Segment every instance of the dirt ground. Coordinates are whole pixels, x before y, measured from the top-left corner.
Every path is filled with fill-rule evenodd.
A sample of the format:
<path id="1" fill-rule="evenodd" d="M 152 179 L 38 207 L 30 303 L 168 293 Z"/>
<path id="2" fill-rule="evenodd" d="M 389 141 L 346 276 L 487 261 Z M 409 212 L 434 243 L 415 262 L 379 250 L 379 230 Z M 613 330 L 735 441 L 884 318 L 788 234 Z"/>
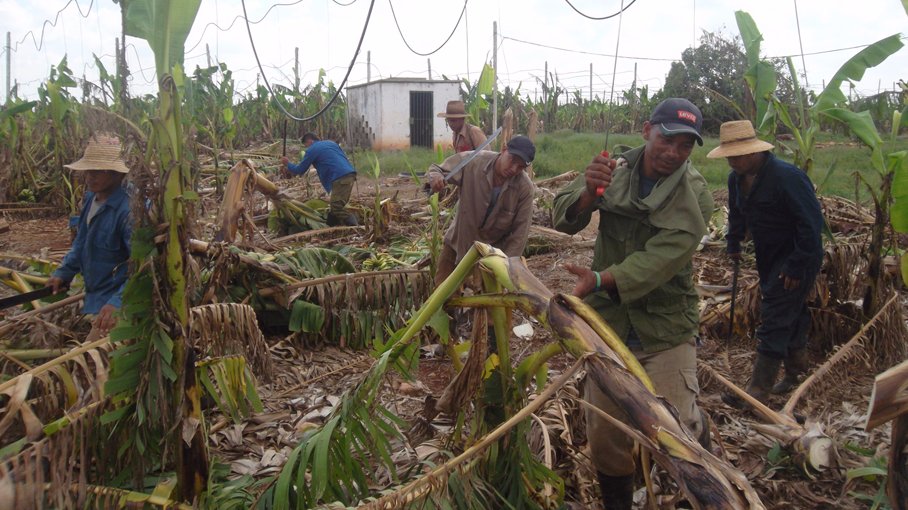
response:
<path id="1" fill-rule="evenodd" d="M 854 494 L 873 494 L 877 486 L 871 481 L 844 487 L 846 469 L 868 464 L 871 458 L 855 451 L 859 447 L 883 456 L 889 443 L 889 425 L 867 433 L 863 429 L 874 371 L 859 364 L 850 378 L 825 392 L 821 401 L 810 400 L 797 410 L 818 423 L 837 445 L 839 466 L 805 475 L 778 453 L 773 440 L 757 433 L 751 425 L 760 421 L 753 416 L 724 405 L 719 398 L 722 387 L 701 372 L 700 404 L 716 425 L 720 437 L 714 437 L 716 454 L 726 456 L 748 476 L 768 508 L 864 508 L 868 505 Z M 329 413 L 344 390 L 351 387 L 372 361 L 367 353 L 328 347 L 301 349 L 284 336 L 268 338 L 277 376 L 272 384 L 259 387 L 266 411 L 239 425 L 222 416 L 212 416 L 210 435 L 217 456 L 230 463 L 234 473 L 261 477 L 276 473 L 308 424 L 317 424 Z M 65 215 L 36 217 L 5 211 L 11 230 L 0 236 L 0 252 L 59 261 L 69 247 L 70 235 Z M 417 381 L 390 380 L 384 403 L 404 418 L 415 419 L 422 411 L 427 395 L 439 396 L 454 374 L 450 363 L 434 346 L 424 346 Z M 564 262 L 589 265 L 596 228 L 595 223 L 576 236 L 533 235 L 552 246 L 526 259 L 529 267 L 552 291 L 569 293 L 575 280 L 563 268 Z M 754 340 L 745 336 L 730 341 L 704 330 L 698 360 L 743 387 L 747 381 L 753 356 Z M 394 221 L 404 225 L 407 232 L 419 231 L 422 226 L 413 227 L 412 213 L 425 209 L 425 195 L 409 178 L 387 177 L 378 185 L 381 195 L 398 201 L 400 214 Z M 694 259 L 697 284 L 719 287 L 728 286 L 732 269 L 723 255 L 721 243 L 706 244 Z M 530 339 L 510 338 L 515 363 L 552 341 L 551 335 L 530 320 L 534 333 Z M 292 194 L 317 197 L 323 190 L 312 176 L 307 183 L 298 178 L 280 183 Z M 353 202 L 367 208 L 373 201 L 377 183 L 361 176 L 355 189 Z M 556 375 L 574 360 L 562 354 L 551 361 L 551 374 Z M 202 208 L 203 223 L 212 224 L 217 203 L 205 201 Z M 711 307 L 722 305 L 728 299 L 727 291 L 723 297 L 706 299 L 702 316 L 708 316 Z M 592 504 L 587 495 L 569 494 L 568 499 L 576 509 Z M 757 280 L 752 267 L 744 267 L 740 281 L 742 289 Z M 821 363 L 830 352 L 812 347 L 812 367 Z M 519 313 L 515 313 L 514 326 L 529 321 Z M 774 396 L 772 407 L 780 408 L 785 400 Z"/>

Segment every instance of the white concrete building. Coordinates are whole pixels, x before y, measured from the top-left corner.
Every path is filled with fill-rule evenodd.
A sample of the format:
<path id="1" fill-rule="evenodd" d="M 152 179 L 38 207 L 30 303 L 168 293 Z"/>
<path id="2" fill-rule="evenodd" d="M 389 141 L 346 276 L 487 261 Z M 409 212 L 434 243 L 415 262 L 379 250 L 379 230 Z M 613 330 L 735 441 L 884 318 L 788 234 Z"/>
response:
<path id="1" fill-rule="evenodd" d="M 460 82 L 456 80 L 431 80 L 412 78 L 389 78 L 347 87 L 347 115 L 348 125 L 347 140 L 351 147 L 369 148 L 376 151 L 405 149 L 417 146 L 432 148 L 440 144 L 450 150 L 452 135 L 443 118 L 437 117 L 437 113 L 445 111 L 447 101 L 460 99 Z"/>

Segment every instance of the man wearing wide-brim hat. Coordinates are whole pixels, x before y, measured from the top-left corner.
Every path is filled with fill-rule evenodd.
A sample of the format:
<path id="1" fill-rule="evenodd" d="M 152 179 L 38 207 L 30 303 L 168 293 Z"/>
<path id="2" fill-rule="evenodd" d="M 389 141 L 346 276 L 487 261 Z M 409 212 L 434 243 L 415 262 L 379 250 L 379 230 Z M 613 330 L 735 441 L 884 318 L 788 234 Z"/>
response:
<path id="1" fill-rule="evenodd" d="M 455 152 L 473 151 L 482 144 L 486 140 L 486 136 L 480 128 L 466 122 L 467 115 L 463 101 L 455 100 L 447 102 L 446 111 L 436 115 L 446 119 L 447 124 L 451 129 L 453 133 L 453 137 L 452 142 Z"/>
<path id="2" fill-rule="evenodd" d="M 725 157 L 731 168 L 728 179 L 729 211 L 727 241 L 727 254 L 734 259 L 740 259 L 742 242 L 748 231 L 753 239 L 761 291 L 761 323 L 756 332 L 758 343 L 752 377 L 746 389 L 749 394 L 764 403 L 771 393 L 785 393 L 791 389 L 808 367 L 807 339 L 810 317 L 806 302 L 820 268 L 823 256 L 821 233 L 824 220 L 812 183 L 804 171 L 775 157 L 770 151 L 773 145 L 758 138 L 750 121 L 742 120 L 723 123 L 720 128 L 720 146 L 708 153 L 709 158 Z M 724 395 L 723 400 L 732 405 L 743 406 L 742 401 L 730 395 Z M 779 383 L 774 385 L 780 366 L 784 361 L 786 374 Z"/>
<path id="3" fill-rule="evenodd" d="M 128 195 L 122 185 L 124 179 L 129 170 L 121 156 L 121 145 L 116 137 L 99 134 L 90 139 L 81 159 L 64 167 L 83 173 L 87 191 L 79 218 L 77 234 L 70 249 L 59 268 L 54 272 L 48 283 L 56 293 L 66 288 L 77 274 L 82 274 L 85 293 L 83 304 L 83 313 L 95 315 L 88 340 L 92 341 L 108 333 L 116 323 L 117 311 L 121 308 L 123 291 L 128 275 L 128 261 L 130 254 L 131 221 Z"/>

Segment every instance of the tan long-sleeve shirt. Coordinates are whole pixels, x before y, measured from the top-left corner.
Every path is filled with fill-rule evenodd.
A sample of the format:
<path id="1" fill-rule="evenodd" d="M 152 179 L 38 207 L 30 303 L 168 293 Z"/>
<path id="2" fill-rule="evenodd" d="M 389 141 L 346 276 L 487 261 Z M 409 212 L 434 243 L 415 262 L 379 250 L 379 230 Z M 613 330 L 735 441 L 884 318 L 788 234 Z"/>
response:
<path id="1" fill-rule="evenodd" d="M 494 164 L 500 153 L 491 151 L 482 151 L 456 176 L 449 182 L 460 187 L 460 195 L 457 213 L 443 240 L 457 253 L 456 262 L 460 261 L 475 241 L 481 241 L 502 250 L 509 256 L 521 256 L 525 247 L 532 218 L 535 187 L 525 172 L 521 172 L 503 183 L 496 204 L 489 211 L 489 206 L 493 193 Z M 466 154 L 457 154 L 446 159 L 440 167 L 449 172 Z"/>

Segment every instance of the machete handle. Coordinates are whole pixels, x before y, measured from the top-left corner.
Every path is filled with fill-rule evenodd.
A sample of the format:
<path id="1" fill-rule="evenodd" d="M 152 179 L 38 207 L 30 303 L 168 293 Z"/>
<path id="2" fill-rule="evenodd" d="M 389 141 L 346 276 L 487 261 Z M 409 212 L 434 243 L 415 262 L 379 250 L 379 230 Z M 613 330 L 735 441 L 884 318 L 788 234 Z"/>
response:
<path id="1" fill-rule="evenodd" d="M 605 190 L 605 186 L 598 186 L 596 190 L 596 196 L 598 197 L 602 196 Z M 607 158 L 609 157 L 609 152 L 606 150 L 602 150 L 604 151 L 601 151 L 600 155 Z"/>

